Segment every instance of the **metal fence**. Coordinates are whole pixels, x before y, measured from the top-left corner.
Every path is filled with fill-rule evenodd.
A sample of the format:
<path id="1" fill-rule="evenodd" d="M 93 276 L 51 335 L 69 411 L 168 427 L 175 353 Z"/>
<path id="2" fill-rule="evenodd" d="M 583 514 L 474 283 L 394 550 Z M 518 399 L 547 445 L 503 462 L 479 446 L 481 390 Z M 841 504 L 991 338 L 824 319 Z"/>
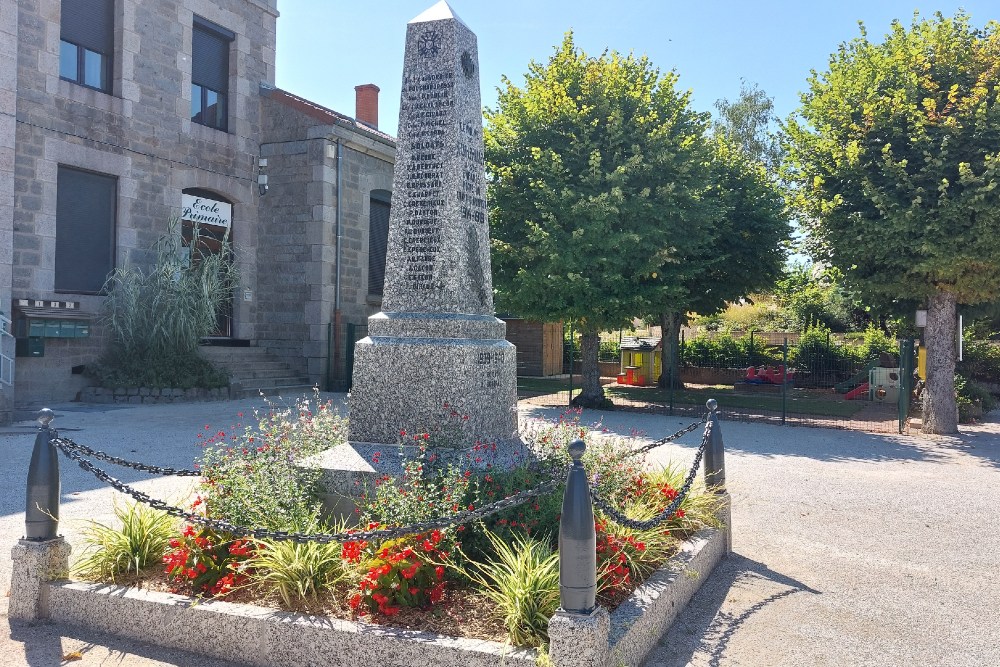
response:
<path id="1" fill-rule="evenodd" d="M 770 338 L 749 335 L 737 340 L 729 337 L 682 340 L 675 360 L 658 361 L 656 375 L 650 371 L 655 367 L 646 357 L 629 356 L 623 351 L 624 362 L 600 364 L 604 394 L 619 409 L 660 412 L 670 414 L 695 414 L 710 394 L 724 398 L 727 420 L 828 427 L 888 433 L 908 433 L 911 418 L 920 412 L 914 393 L 915 346 L 912 340 L 900 341 L 894 353 L 861 357 L 856 349 L 835 337 L 803 337 L 774 344 Z M 568 405 L 581 390 L 579 347 L 566 345 L 563 376 L 543 380 L 522 378 L 519 383 L 522 399 L 545 405 Z M 661 355 L 658 347 L 645 352 L 650 355 Z M 625 366 L 631 360 L 641 365 Z"/>

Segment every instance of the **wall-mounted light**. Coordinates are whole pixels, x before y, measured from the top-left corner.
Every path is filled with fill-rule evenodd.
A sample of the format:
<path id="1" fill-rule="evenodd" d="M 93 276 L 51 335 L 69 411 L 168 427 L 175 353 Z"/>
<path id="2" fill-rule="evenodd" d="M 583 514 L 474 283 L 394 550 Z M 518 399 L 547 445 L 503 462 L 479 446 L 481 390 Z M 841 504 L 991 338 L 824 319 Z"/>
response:
<path id="1" fill-rule="evenodd" d="M 268 176 L 266 172 L 268 162 L 267 158 L 258 158 L 258 168 L 257 183 L 260 196 L 264 196 L 268 191 Z"/>

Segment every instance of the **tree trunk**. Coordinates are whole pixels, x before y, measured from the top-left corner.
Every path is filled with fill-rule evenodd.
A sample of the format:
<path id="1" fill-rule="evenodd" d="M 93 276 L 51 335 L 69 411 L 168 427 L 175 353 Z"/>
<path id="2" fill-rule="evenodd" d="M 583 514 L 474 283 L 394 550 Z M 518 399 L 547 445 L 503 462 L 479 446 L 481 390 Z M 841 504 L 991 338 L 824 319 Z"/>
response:
<path id="1" fill-rule="evenodd" d="M 926 379 L 922 415 L 922 432 L 933 434 L 951 434 L 957 432 L 958 414 L 954 380 L 956 359 L 957 321 L 955 294 L 939 290 L 929 300 L 925 333 L 927 349 L 926 368 Z"/>
<path id="2" fill-rule="evenodd" d="M 678 360 L 680 331 L 683 315 L 678 312 L 664 312 L 660 316 L 662 348 L 661 365 L 661 373 L 658 383 L 659 387 L 667 389 L 670 385 L 670 378 L 673 367 L 672 360 Z M 675 382 L 674 387 L 681 386 L 678 378 Z"/>
<path id="3" fill-rule="evenodd" d="M 581 336 L 581 362 L 582 390 L 580 394 L 572 400 L 572 405 L 580 407 L 606 409 L 613 407 L 605 396 L 600 380 L 599 363 L 599 354 L 600 340 L 598 331 L 586 331 Z"/>

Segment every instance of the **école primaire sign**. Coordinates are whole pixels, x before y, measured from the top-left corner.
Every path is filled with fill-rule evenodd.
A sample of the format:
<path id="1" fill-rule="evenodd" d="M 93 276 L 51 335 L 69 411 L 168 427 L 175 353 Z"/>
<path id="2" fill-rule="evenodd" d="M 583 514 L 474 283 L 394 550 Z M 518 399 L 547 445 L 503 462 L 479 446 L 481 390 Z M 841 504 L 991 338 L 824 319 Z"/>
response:
<path id="1" fill-rule="evenodd" d="M 181 219 L 197 223 L 201 225 L 214 225 L 227 228 L 231 228 L 232 210 L 231 204 L 193 195 L 182 194 L 182 207 Z"/>

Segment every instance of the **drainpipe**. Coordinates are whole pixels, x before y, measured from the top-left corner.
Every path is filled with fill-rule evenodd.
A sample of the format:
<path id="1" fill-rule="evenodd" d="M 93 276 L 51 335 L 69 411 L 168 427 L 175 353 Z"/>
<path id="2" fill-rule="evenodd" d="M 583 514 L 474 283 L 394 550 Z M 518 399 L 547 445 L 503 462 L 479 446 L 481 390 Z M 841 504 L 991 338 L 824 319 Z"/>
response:
<path id="1" fill-rule="evenodd" d="M 343 147 L 339 137 L 336 141 L 336 207 L 335 211 L 336 241 L 335 297 L 334 312 L 334 373 L 338 375 L 339 380 L 341 340 L 341 278 L 342 256 L 342 181 Z"/>

